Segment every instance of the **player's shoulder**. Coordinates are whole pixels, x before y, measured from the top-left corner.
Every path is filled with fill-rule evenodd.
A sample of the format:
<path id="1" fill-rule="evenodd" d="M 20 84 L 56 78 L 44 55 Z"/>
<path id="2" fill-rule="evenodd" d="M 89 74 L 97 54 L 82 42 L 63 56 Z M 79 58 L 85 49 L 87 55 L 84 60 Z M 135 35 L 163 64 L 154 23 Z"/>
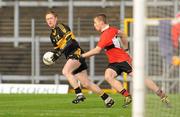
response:
<path id="1" fill-rule="evenodd" d="M 119 28 L 114 26 L 110 26 L 109 28 L 102 33 L 102 35 L 109 35 L 109 34 L 114 32 L 117 33 L 120 29 Z"/>
<path id="2" fill-rule="evenodd" d="M 64 24 L 60 22 L 60 23 L 57 24 L 57 28 L 58 26 L 61 30 L 62 29 L 66 27 L 68 26 Z"/>
<path id="3" fill-rule="evenodd" d="M 60 23 L 57 24 L 57 27 L 65 33 L 66 32 L 70 30 L 69 26 L 68 26 L 65 24 L 60 22 Z"/>
<path id="4" fill-rule="evenodd" d="M 120 30 L 118 27 L 114 26 L 110 26 L 111 31 L 112 30 L 116 30 L 116 31 Z"/>
<path id="5" fill-rule="evenodd" d="M 67 26 L 67 25 L 61 22 L 57 22 L 59 23 L 56 25 L 61 26 L 65 26 L 63 27 Z"/>

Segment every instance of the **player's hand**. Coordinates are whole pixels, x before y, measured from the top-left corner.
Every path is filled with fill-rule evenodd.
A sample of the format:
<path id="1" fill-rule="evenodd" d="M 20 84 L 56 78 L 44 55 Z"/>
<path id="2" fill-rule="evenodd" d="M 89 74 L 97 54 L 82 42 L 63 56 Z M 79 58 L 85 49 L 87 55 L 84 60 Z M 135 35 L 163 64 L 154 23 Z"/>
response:
<path id="1" fill-rule="evenodd" d="M 53 62 L 57 60 L 62 54 L 61 51 L 57 51 L 56 53 L 55 51 L 52 57 L 52 60 Z"/>

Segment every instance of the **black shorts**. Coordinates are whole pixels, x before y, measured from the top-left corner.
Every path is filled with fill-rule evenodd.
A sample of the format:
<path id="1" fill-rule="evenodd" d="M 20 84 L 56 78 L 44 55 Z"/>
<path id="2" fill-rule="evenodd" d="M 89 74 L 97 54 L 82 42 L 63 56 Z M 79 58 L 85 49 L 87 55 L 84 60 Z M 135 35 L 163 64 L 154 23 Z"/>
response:
<path id="1" fill-rule="evenodd" d="M 73 75 L 74 75 L 83 71 L 83 70 L 87 70 L 88 66 L 87 68 L 87 65 L 85 61 L 83 62 L 82 62 L 80 66 L 78 68 L 73 71 Z"/>
<path id="2" fill-rule="evenodd" d="M 115 70 L 118 75 L 119 75 L 123 74 L 121 73 L 124 72 L 128 73 L 132 72 L 132 68 L 129 64 L 128 62 L 124 61 L 125 62 L 114 63 L 110 63 L 107 68 L 110 68 L 114 70 L 114 72 Z"/>
<path id="3" fill-rule="evenodd" d="M 85 59 L 82 61 L 80 61 L 81 65 L 71 73 L 74 75 L 81 72 L 81 71 L 86 70 L 87 70 L 88 66 L 87 65 Z M 69 54 L 68 59 L 72 59 L 79 60 L 79 54 L 74 53 L 70 55 Z M 81 49 L 80 51 L 82 51 Z M 81 54 L 82 54 L 82 53 L 81 52 Z"/>

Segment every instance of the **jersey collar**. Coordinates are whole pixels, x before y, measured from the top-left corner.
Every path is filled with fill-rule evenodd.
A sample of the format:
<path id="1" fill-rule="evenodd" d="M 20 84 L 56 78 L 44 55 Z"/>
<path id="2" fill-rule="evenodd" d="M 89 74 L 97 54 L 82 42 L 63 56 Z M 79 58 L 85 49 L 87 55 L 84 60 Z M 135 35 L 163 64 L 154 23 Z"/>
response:
<path id="1" fill-rule="evenodd" d="M 102 30 L 101 28 L 101 32 L 102 32 L 109 28 L 109 24 L 107 24 Z"/>

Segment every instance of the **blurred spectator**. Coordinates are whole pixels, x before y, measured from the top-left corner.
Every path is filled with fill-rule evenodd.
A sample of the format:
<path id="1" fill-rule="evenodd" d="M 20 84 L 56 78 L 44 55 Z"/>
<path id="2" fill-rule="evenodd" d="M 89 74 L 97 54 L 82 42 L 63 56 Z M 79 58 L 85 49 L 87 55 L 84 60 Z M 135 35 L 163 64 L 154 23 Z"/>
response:
<path id="1" fill-rule="evenodd" d="M 176 66 L 179 65 L 180 65 L 179 49 L 179 44 L 180 36 L 180 12 L 176 14 L 175 19 L 172 23 L 171 33 L 172 37 L 172 42 L 174 50 L 174 55 L 172 59 L 172 64 Z"/>
<path id="2" fill-rule="evenodd" d="M 180 12 L 178 13 L 177 14 L 174 21 L 173 22 L 171 31 L 172 35 L 172 37 L 173 47 L 177 49 L 179 45 L 179 40 L 178 40 L 180 37 Z"/>

